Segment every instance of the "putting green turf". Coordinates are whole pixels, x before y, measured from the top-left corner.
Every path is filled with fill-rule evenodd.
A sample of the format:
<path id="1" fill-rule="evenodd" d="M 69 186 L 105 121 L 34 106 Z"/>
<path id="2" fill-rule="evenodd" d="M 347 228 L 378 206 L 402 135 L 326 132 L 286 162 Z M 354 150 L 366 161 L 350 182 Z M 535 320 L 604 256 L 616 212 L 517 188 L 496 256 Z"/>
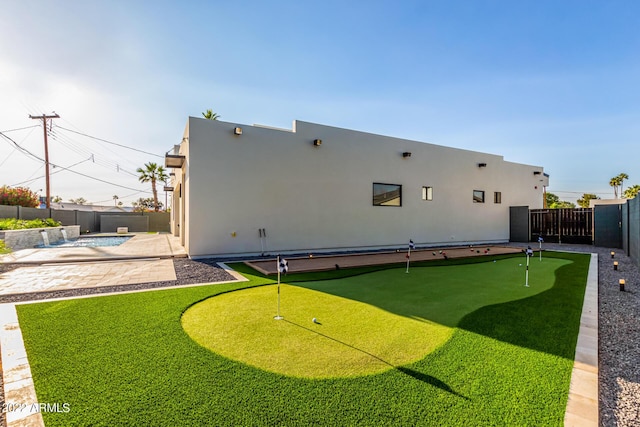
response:
<path id="1" fill-rule="evenodd" d="M 483 264 L 489 273 L 495 273 L 483 258 L 425 263 L 430 267 L 405 273 L 403 268 L 366 268 L 287 276 L 290 284 L 335 298 L 347 299 L 354 305 L 368 305 L 402 321 L 416 319 L 454 329 L 451 338 L 420 360 L 376 374 L 317 379 L 278 374 L 221 355 L 196 343 L 182 328 L 183 314 L 200 303 L 260 285 L 269 292 L 266 324 L 275 322 L 276 300 L 272 280 L 241 264 L 234 264 L 250 281 L 88 298 L 17 305 L 18 315 L 39 402 L 69 404 L 69 413 L 43 412 L 46 427 L 78 425 L 231 426 L 334 426 L 338 425 L 515 426 L 563 425 L 587 272 L 590 256 L 581 254 L 549 253 L 540 265 L 532 258 L 531 289 L 524 288 L 523 257 L 493 257 L 497 260 L 513 258 L 513 269 L 505 268 L 515 282 L 506 289 L 490 291 L 499 299 L 478 304 L 479 295 L 465 297 L 470 290 L 488 292 L 479 287 L 474 273 L 471 281 L 450 282 L 443 292 L 452 303 L 448 306 L 424 298 L 420 305 L 408 298 L 401 304 L 394 300 L 400 291 L 413 289 L 410 282 L 426 274 L 447 274 L 469 264 Z M 332 315 L 319 314 L 301 313 L 301 326 L 311 326 L 310 317 L 317 316 L 323 327 L 333 324 Z M 567 261 L 547 277 L 551 283 L 537 281 L 545 262 Z M 360 281 L 370 281 L 372 294 L 355 289 Z M 282 313 L 288 320 L 294 315 L 283 299 Z"/>
<path id="2" fill-rule="evenodd" d="M 284 320 L 273 320 L 277 310 L 277 285 L 239 290 L 210 298 L 189 308 L 182 317 L 183 329 L 200 345 L 228 358 L 268 371 L 296 377 L 315 378 L 346 377 L 378 373 L 421 360 L 450 339 L 460 319 L 481 307 L 525 298 L 546 291 L 554 285 L 554 272 L 571 261 L 549 258 L 535 265 L 535 274 L 531 274 L 529 287 L 524 286 L 524 267 L 521 258 L 506 258 L 498 261 L 446 267 L 415 267 L 407 275 L 404 269 L 393 269 L 346 278 L 302 283 L 298 286 L 281 284 L 281 310 Z"/>

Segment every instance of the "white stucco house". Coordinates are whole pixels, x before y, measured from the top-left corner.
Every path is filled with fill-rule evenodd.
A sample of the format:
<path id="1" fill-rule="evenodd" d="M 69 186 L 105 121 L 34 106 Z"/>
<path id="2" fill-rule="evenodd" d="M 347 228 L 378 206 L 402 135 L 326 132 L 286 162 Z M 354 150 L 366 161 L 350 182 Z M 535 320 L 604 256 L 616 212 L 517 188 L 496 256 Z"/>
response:
<path id="1" fill-rule="evenodd" d="M 543 207 L 543 188 L 549 184 L 542 167 L 508 162 L 501 156 L 304 122 L 294 121 L 291 130 L 233 123 L 189 117 L 182 141 L 165 157 L 165 166 L 172 169 L 171 187 L 173 194 L 171 229 L 192 257 L 377 249 L 403 247 L 411 238 L 417 245 L 426 246 L 507 242 L 509 238 L 509 206 Z"/>

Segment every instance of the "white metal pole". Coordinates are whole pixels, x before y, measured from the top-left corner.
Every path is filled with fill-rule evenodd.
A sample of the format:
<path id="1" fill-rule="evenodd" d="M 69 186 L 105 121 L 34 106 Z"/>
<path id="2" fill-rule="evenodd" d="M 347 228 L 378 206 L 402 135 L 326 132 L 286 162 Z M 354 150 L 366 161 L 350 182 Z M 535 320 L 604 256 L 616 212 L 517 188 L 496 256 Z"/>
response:
<path id="1" fill-rule="evenodd" d="M 542 261 L 542 240 L 539 240 L 539 260 Z"/>
<path id="2" fill-rule="evenodd" d="M 278 254 L 277 259 L 277 272 L 278 277 L 277 292 L 277 316 L 274 317 L 275 320 L 282 320 L 283 318 L 280 314 L 280 257 Z"/>
<path id="3" fill-rule="evenodd" d="M 530 256 L 528 252 L 526 254 L 527 260 L 526 264 L 525 283 L 525 287 L 529 287 L 528 281 L 529 275 L 529 260 Z"/>

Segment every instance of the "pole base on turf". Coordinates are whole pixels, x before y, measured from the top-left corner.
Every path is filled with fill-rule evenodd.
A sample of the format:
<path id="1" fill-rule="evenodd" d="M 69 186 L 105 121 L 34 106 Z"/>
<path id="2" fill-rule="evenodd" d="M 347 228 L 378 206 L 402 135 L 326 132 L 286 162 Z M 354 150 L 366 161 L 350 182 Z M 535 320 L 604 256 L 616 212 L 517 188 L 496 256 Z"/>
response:
<path id="1" fill-rule="evenodd" d="M 285 318 L 282 316 L 274 316 L 274 320 L 282 320 Z"/>

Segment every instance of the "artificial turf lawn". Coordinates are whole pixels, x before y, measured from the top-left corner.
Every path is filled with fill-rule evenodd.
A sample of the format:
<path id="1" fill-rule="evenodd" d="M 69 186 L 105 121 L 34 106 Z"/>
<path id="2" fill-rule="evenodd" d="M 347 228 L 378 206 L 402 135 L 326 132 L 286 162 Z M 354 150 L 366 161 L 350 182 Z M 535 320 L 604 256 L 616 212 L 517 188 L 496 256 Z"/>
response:
<path id="1" fill-rule="evenodd" d="M 511 257 L 492 262 L 446 267 L 421 268 L 408 274 L 398 268 L 339 279 L 302 283 L 297 286 L 282 285 L 281 306 L 286 321 L 276 323 L 271 319 L 276 312 L 276 286 L 251 288 L 211 298 L 189 308 L 182 317 L 183 327 L 196 342 L 225 357 L 273 372 L 308 378 L 319 378 L 361 375 L 381 372 L 422 359 L 450 338 L 457 323 L 466 315 L 484 306 L 525 298 L 552 288 L 555 270 L 571 262 L 553 257 L 537 264 L 529 288 L 522 286 L 524 267 L 520 258 Z M 319 323 L 310 322 L 312 318 L 320 319 Z"/>
<path id="2" fill-rule="evenodd" d="M 562 425 L 570 379 L 589 259 L 585 254 L 547 254 L 546 256 L 572 261 L 556 269 L 554 287 L 528 297 L 485 305 L 460 317 L 450 339 L 420 361 L 378 374 L 347 378 L 315 380 L 285 376 L 257 369 L 215 354 L 192 341 L 181 327 L 181 315 L 187 308 L 212 295 L 273 282 L 254 273 L 249 282 L 120 295 L 17 306 L 39 402 L 70 404 L 70 413 L 43 413 L 46 426 L 66 425 L 398 425 Z M 323 284 L 308 275 L 299 277 L 310 290 Z M 394 301 L 384 301 L 382 309 L 404 316 L 408 315 L 388 305 Z M 455 322 L 455 317 L 442 310 L 442 323 Z M 412 267 L 411 277 L 431 269 Z M 323 292 L 339 292 L 330 288 L 336 283 L 326 283 Z M 532 259 L 531 281 L 534 288 L 534 267 Z M 392 274 L 395 270 L 386 270 L 379 273 Z M 366 274 L 357 277 L 366 281 Z"/>

